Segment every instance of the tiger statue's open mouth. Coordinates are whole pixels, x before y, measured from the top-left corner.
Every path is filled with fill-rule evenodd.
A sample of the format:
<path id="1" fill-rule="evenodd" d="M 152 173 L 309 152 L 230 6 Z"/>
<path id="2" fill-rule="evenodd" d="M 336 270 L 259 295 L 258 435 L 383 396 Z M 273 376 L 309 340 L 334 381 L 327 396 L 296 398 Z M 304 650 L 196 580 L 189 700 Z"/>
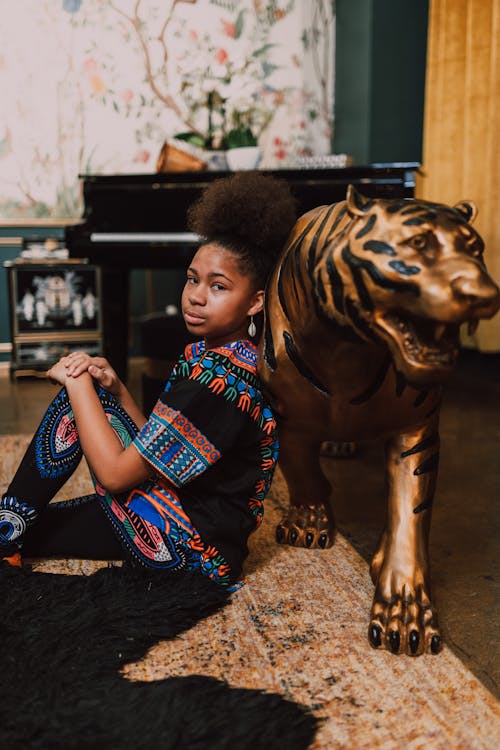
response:
<path id="1" fill-rule="evenodd" d="M 459 335 L 460 325 L 456 323 L 446 323 L 414 317 L 402 316 L 392 310 L 388 313 L 377 315 L 374 322 L 377 331 L 390 348 L 399 369 L 411 380 L 415 380 L 420 374 L 422 378 L 436 380 L 446 375 L 456 362 L 459 349 Z M 469 321 L 469 333 L 473 332 L 477 327 L 478 321 Z"/>

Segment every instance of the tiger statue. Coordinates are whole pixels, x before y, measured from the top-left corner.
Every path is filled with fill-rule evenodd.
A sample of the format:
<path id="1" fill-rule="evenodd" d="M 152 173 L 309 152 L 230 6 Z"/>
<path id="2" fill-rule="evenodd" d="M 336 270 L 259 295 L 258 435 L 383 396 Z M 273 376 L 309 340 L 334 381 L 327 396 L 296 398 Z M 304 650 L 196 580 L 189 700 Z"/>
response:
<path id="1" fill-rule="evenodd" d="M 470 224 L 475 212 L 474 204 L 464 201 L 452 207 L 413 199 L 369 199 L 349 185 L 345 201 L 311 210 L 297 221 L 273 273 L 266 292 L 264 329 L 259 351 L 259 373 L 273 403 L 278 420 L 280 444 L 280 465 L 289 489 L 291 507 L 276 529 L 278 542 L 309 548 L 325 548 L 333 545 L 334 520 L 330 504 L 331 488 L 319 465 L 320 445 L 327 441 L 350 442 L 385 437 L 388 507 L 386 527 L 369 569 L 375 588 L 368 634 L 370 645 L 398 654 L 438 653 L 442 647 L 436 612 L 430 600 L 428 537 L 439 456 L 438 422 L 443 384 L 457 359 L 460 325 L 467 321 L 472 332 L 480 319 L 492 317 L 500 307 L 500 292 L 483 265 L 483 241 Z"/>

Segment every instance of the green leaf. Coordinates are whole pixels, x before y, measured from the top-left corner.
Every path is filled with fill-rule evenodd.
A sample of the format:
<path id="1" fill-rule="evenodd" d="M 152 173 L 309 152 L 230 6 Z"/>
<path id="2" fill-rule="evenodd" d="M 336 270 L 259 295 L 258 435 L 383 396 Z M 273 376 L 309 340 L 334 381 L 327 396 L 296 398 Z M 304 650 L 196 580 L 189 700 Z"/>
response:
<path id="1" fill-rule="evenodd" d="M 268 43 L 253 52 L 252 55 L 254 57 L 258 57 L 263 55 L 270 49 L 276 46 L 276 44 L 270 43 Z"/>
<path id="2" fill-rule="evenodd" d="M 244 10 L 240 11 L 237 17 L 235 25 L 235 33 L 234 38 L 236 39 L 240 37 L 242 33 L 243 30 Z"/>
<path id="3" fill-rule="evenodd" d="M 280 66 L 275 65 L 264 61 L 262 64 L 262 68 L 264 77 L 267 77 L 272 74 L 275 70 L 279 69 Z"/>
<path id="4" fill-rule="evenodd" d="M 190 131 L 187 132 L 179 133 L 174 135 L 175 139 L 184 141 L 196 146 L 203 148 L 205 147 L 205 140 L 203 136 L 197 133 Z"/>
<path id="5" fill-rule="evenodd" d="M 233 129 L 228 133 L 226 140 L 226 148 L 252 147 L 257 145 L 257 140 L 248 126 L 247 128 Z"/>

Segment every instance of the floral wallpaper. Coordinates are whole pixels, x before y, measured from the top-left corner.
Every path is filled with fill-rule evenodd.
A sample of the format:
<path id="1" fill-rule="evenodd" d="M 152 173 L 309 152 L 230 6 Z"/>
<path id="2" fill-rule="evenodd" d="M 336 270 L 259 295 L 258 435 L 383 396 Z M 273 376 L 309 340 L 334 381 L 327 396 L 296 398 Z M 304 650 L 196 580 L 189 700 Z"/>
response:
<path id="1" fill-rule="evenodd" d="M 215 147 L 224 147 L 223 133 L 243 119 L 257 136 L 262 153 L 261 168 L 294 167 L 301 156 L 327 154 L 331 151 L 333 112 L 334 13 L 332 0 L 21 0 L 0 0 L 0 218 L 75 217 L 81 213 L 79 173 L 114 173 L 153 172 L 162 143 L 180 133 L 192 133 Z"/>

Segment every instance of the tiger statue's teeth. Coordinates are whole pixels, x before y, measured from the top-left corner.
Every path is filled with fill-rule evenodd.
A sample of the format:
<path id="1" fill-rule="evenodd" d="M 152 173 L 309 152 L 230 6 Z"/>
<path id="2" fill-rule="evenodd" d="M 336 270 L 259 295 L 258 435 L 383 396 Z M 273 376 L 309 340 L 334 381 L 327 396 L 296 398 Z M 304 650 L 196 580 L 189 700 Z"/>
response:
<path id="1" fill-rule="evenodd" d="M 476 332 L 479 324 L 479 320 L 477 319 L 473 319 L 468 322 L 467 331 L 468 335 L 471 336 Z"/>
<path id="2" fill-rule="evenodd" d="M 447 328 L 445 324 L 441 324 L 436 326 L 435 333 L 435 339 L 438 343 L 441 340 L 446 332 Z"/>

